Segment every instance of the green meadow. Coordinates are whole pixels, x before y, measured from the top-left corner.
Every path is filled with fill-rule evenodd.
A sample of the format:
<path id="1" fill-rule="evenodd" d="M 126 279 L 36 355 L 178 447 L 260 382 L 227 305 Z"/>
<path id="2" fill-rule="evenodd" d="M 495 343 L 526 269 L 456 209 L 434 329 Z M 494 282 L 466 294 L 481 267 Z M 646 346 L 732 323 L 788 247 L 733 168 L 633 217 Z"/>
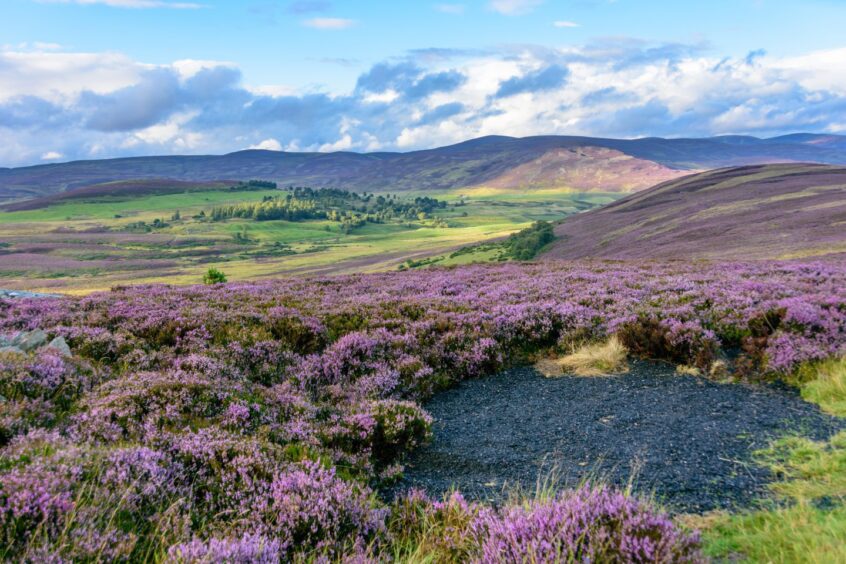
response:
<path id="1" fill-rule="evenodd" d="M 198 283 L 209 267 L 219 268 L 233 281 L 293 275 L 362 272 L 424 266 L 502 260 L 495 242 L 540 220 L 552 222 L 614 200 L 619 194 L 574 192 L 569 190 L 533 192 L 504 192 L 475 189 L 442 193 L 398 193 L 399 200 L 427 196 L 448 202 L 446 207 L 424 219 L 369 223 L 345 231 L 339 222 L 325 220 L 291 221 L 280 220 L 262 221 L 238 218 L 216 221 L 201 216 L 217 206 L 261 201 L 282 194 L 277 190 L 242 191 L 214 190 L 161 195 L 113 196 L 59 202 L 39 210 L 0 212 L 0 287 L 70 293 L 85 293 L 123 284 L 163 282 L 177 284 Z"/>

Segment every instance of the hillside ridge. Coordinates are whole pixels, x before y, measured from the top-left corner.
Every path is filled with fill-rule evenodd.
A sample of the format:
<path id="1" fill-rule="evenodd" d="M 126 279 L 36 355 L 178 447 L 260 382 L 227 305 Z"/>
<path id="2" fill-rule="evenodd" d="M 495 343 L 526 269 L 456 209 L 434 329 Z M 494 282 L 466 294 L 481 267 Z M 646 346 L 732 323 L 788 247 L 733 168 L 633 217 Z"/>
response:
<path id="1" fill-rule="evenodd" d="M 605 206 L 567 219 L 556 227 L 555 232 L 559 239 L 542 258 L 548 259 L 574 259 L 585 258 L 608 259 L 789 259 L 835 255 L 846 252 L 846 167 L 811 164 L 776 164 L 717 169 L 665 182 L 646 190 L 632 194 Z"/>
<path id="2" fill-rule="evenodd" d="M 680 176 L 679 171 L 688 172 L 722 167 L 781 162 L 808 162 L 846 165 L 846 136 L 797 134 L 773 139 L 760 139 L 752 137 L 614 139 L 573 136 L 539 136 L 520 138 L 501 136 L 487 136 L 443 147 L 402 153 L 394 152 L 357 153 L 353 152 L 317 153 L 300 153 L 259 150 L 245 150 L 222 155 L 152 156 L 76 161 L 0 170 L 0 201 L 18 200 L 48 195 L 94 184 L 123 180 L 162 179 L 197 182 L 216 181 L 224 179 L 264 178 L 285 185 L 307 185 L 317 187 L 340 187 L 356 191 L 440 191 L 489 185 L 492 181 L 501 189 L 525 189 L 525 177 L 513 171 L 553 151 L 591 147 L 622 153 L 654 169 L 646 178 L 631 178 L 624 174 L 597 174 L 594 181 L 576 187 L 588 191 L 628 191 Z M 569 177 L 552 174 L 535 188 L 574 188 Z"/>

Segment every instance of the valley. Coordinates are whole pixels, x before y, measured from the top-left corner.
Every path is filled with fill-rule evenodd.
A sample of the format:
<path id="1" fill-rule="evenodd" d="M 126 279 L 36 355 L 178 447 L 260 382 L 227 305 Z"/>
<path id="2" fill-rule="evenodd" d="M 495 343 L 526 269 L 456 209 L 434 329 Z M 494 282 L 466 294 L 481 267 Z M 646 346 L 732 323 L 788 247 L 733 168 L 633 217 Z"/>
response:
<path id="1" fill-rule="evenodd" d="M 233 191 L 224 184 L 214 187 L 202 184 L 189 189 L 177 182 L 174 193 L 165 193 L 157 181 L 154 191 L 148 185 L 101 185 L 97 190 L 83 189 L 77 197 L 14 206 L 42 208 L 0 212 L 0 287 L 50 292 L 85 293 L 124 284 L 161 282 L 175 284 L 198 283 L 209 267 L 219 268 L 232 280 L 246 281 L 282 276 L 394 270 L 411 261 L 450 255 L 465 247 L 500 239 L 539 220 L 553 221 L 617 199 L 616 193 L 557 191 L 503 193 L 498 191 L 425 193 L 444 205 L 421 217 L 399 217 L 376 223 L 362 221 L 359 226 L 318 217 L 297 221 L 278 219 L 262 221 L 241 217 L 212 220 L 214 209 L 255 204 L 285 196 L 286 191 L 273 189 Z M 438 261 L 449 265 L 488 260 L 488 256 L 473 252 Z M 414 205 L 415 195 L 404 193 L 392 201 Z M 364 215 L 361 202 L 352 202 L 349 212 Z"/>

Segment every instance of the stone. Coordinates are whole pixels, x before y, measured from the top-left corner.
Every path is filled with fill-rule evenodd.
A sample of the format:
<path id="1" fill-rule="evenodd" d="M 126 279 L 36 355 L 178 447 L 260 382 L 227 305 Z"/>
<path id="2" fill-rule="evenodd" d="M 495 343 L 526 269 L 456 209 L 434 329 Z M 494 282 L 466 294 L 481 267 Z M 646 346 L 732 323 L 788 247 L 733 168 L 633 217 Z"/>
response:
<path id="1" fill-rule="evenodd" d="M 69 357 L 73 355 L 67 343 L 63 337 L 60 336 L 53 339 L 46 347 L 58 351 L 62 356 Z"/>
<path id="2" fill-rule="evenodd" d="M 25 355 L 24 351 L 19 348 L 15 346 L 2 346 L 0 349 L 0 354 L 14 354 Z"/>
<path id="3" fill-rule="evenodd" d="M 33 331 L 21 333 L 13 340 L 12 345 L 17 347 L 24 351 L 30 351 L 42 346 L 47 342 L 48 337 L 46 333 L 39 329 Z"/>

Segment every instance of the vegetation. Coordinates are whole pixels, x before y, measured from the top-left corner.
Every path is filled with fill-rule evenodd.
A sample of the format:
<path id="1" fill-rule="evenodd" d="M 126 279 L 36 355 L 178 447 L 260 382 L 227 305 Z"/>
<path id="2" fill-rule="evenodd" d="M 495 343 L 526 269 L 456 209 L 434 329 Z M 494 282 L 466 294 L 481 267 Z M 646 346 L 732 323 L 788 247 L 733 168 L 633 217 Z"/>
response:
<path id="1" fill-rule="evenodd" d="M 131 286 L 76 299 L 0 301 L 0 337 L 37 327 L 68 342 L 70 356 L 53 349 L 0 353 L 0 391 L 4 416 L 0 424 L 0 558 L 12 561 L 102 560 L 291 561 L 415 558 L 491 560 L 503 553 L 508 561 L 700 561 L 700 542 L 646 500 L 595 485 L 495 507 L 468 503 L 455 495 L 441 502 L 413 493 L 388 503 L 375 492 L 396 480 L 408 453 L 430 439 L 432 422 L 421 403 L 433 393 L 467 378 L 481 377 L 565 343 L 603 341 L 624 328 L 645 357 L 683 359 L 693 365 L 721 348 L 743 343 L 737 367 L 753 366 L 749 377 L 787 377 L 803 364 L 836 356 L 842 350 L 846 313 L 846 272 L 841 265 L 778 263 L 742 264 L 650 264 L 648 268 L 619 264 L 510 264 L 313 279 L 287 278 L 228 286 Z M 791 503 L 769 513 L 738 514 L 706 530 L 707 553 L 779 560 L 807 549 L 822 560 L 842 549 L 843 433 L 825 444 L 793 439 L 776 445 L 761 457 L 785 477 L 773 492 Z M 787 523 L 812 540 L 792 546 L 787 536 L 753 546 L 745 544 L 789 531 Z"/>
<path id="2" fill-rule="evenodd" d="M 613 336 L 604 342 L 584 345 L 578 348 L 573 352 L 555 360 L 545 360 L 538 364 L 541 372 L 548 376 L 553 376 L 570 373 L 580 376 L 598 376 L 623 373 L 628 371 L 627 355 L 628 351 L 617 336 Z"/>
<path id="3" fill-rule="evenodd" d="M 414 214 L 410 208 L 428 208 L 427 219 L 398 217 L 378 223 L 357 219 L 355 223 L 325 219 L 260 221 L 238 217 L 212 222 L 209 214 L 213 208 L 255 203 L 289 195 L 308 199 L 305 191 L 275 189 L 232 191 L 226 183 L 219 188 L 171 193 L 140 194 L 119 198 L 101 197 L 63 201 L 38 209 L 0 213 L 0 237 L 7 245 L 0 260 L 2 287 L 65 292 L 88 292 L 122 284 L 161 282 L 191 284 L 202 278 L 212 261 L 238 280 L 262 279 L 292 273 L 392 270 L 412 256 L 416 266 L 450 265 L 507 260 L 500 243 L 478 244 L 508 236 L 538 220 L 552 221 L 612 200 L 615 196 L 604 194 L 557 193 L 494 194 L 479 197 L 454 194 L 358 195 L 369 203 L 346 201 L 343 208 L 355 215 L 361 206 L 378 206 L 380 197 L 397 212 Z M 37 255 L 28 251 L 34 244 L 39 250 Z M 156 191 L 168 188 L 157 182 Z"/>
<path id="4" fill-rule="evenodd" d="M 207 285 L 222 284 L 227 282 L 227 279 L 224 273 L 215 268 L 210 268 L 206 273 L 203 278 L 203 282 Z"/>
<path id="5" fill-rule="evenodd" d="M 540 251 L 544 247 L 555 239 L 553 225 L 545 221 L 538 221 L 528 228 L 510 235 L 504 246 L 508 255 L 518 260 L 530 260 L 536 256 Z"/>
<path id="6" fill-rule="evenodd" d="M 376 196 L 356 193 L 338 189 L 291 188 L 285 196 L 266 196 L 259 202 L 217 207 L 212 209 L 209 215 L 213 221 L 219 221 L 234 218 L 244 218 L 259 221 L 284 220 L 293 222 L 317 219 L 324 219 L 342 224 L 344 232 L 348 232 L 367 223 L 385 223 L 397 220 L 421 221 L 428 219 L 437 210 L 446 208 L 446 202 L 427 197 L 418 197 L 408 201 L 402 201 L 392 196 Z"/>
<path id="7" fill-rule="evenodd" d="M 827 441 L 815 441 L 800 437 L 784 437 L 758 453 L 759 462 L 769 467 L 780 479 L 771 486 L 775 498 L 768 507 L 735 515 L 719 513 L 692 521 L 704 529 L 706 552 L 716 558 L 741 556 L 747 562 L 841 562 L 846 560 L 846 431 L 841 431 Z M 843 383 L 846 378 L 846 361 L 842 358 L 805 364 L 798 370 L 808 381 L 801 385 L 803 398 L 818 404 L 828 413 L 846 418 Z"/>

